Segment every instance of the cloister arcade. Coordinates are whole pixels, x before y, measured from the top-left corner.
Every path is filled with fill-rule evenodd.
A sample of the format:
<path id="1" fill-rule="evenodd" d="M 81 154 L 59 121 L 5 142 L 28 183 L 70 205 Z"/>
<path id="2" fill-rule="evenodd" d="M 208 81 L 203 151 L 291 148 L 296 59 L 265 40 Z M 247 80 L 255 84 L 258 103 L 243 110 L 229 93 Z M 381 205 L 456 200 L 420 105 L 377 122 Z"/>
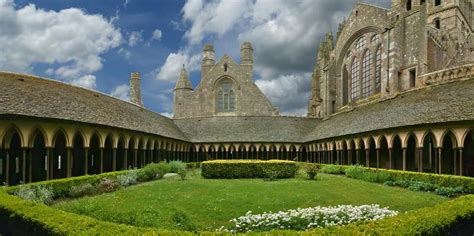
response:
<path id="1" fill-rule="evenodd" d="M 142 167 L 148 163 L 166 160 L 181 160 L 187 162 L 197 162 L 216 159 L 257 159 L 266 160 L 273 159 L 294 160 L 319 163 L 351 165 L 357 164 L 369 167 L 457 175 L 474 176 L 474 128 L 470 126 L 451 126 L 432 128 L 418 128 L 387 131 L 376 131 L 361 135 L 303 143 L 190 143 L 159 136 L 105 127 L 77 124 L 46 123 L 39 125 L 32 121 L 24 122 L 0 123 L 0 183 L 14 185 L 23 182 L 32 182 L 135 168 Z"/>
<path id="2" fill-rule="evenodd" d="M 14 122 L 12 123 L 0 123 L 0 182 L 8 185 L 69 177 L 142 167 L 148 163 L 166 160 L 178 160 L 189 161 L 189 155 L 186 151 L 191 144 L 160 136 L 110 128 L 96 127 L 80 124 L 67 124 L 45 123 L 38 126 L 32 122 Z"/>

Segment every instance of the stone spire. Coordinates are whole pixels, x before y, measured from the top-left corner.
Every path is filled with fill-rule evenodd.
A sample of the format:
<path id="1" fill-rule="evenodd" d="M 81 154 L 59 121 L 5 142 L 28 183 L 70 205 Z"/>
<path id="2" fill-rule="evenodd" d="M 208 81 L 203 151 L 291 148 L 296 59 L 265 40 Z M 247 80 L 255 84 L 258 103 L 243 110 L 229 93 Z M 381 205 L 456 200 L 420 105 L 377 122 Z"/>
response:
<path id="1" fill-rule="evenodd" d="M 130 82 L 130 102 L 140 106 L 143 106 L 143 103 L 141 95 L 141 87 L 140 74 L 137 72 L 133 72 L 131 73 Z"/>
<path id="2" fill-rule="evenodd" d="M 185 68 L 185 65 L 183 64 L 179 79 L 178 80 L 177 82 L 174 90 L 182 89 L 193 90 L 192 87 L 192 85 L 188 77 L 188 74 Z"/>

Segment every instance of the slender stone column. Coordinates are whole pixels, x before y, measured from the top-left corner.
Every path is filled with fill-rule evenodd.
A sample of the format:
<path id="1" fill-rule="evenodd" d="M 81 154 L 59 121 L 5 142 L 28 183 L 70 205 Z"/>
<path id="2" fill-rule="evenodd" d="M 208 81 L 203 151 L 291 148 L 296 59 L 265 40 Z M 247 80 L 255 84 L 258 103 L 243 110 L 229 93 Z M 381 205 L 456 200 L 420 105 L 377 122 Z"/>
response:
<path id="1" fill-rule="evenodd" d="M 336 150 L 336 155 L 337 155 L 336 157 L 336 161 L 338 164 L 342 164 L 340 162 L 340 150 Z"/>
<path id="2" fill-rule="evenodd" d="M 27 182 L 26 175 L 26 150 L 27 152 L 26 148 L 22 148 L 22 161 L 23 159 L 22 164 L 22 179 L 23 183 L 26 183 Z"/>
<path id="3" fill-rule="evenodd" d="M 403 148 L 403 158 L 402 156 L 403 160 L 403 170 L 406 171 L 406 148 Z"/>
<path id="4" fill-rule="evenodd" d="M 48 165 L 47 177 L 48 175 L 47 180 L 48 180 L 52 179 L 54 175 L 53 174 L 53 165 L 52 154 L 52 150 L 51 148 L 47 148 L 47 157 L 48 155 L 47 159 Z"/>
<path id="5" fill-rule="evenodd" d="M 112 171 L 116 171 L 116 153 L 117 149 L 115 148 L 113 148 L 112 153 L 113 162 Z"/>
<path id="6" fill-rule="evenodd" d="M 28 173 L 29 171 L 28 180 L 29 178 L 28 182 L 31 183 L 32 181 L 32 169 L 33 163 L 32 165 L 33 159 L 33 149 L 29 149 L 28 156 L 29 161 L 28 166 Z"/>
<path id="7" fill-rule="evenodd" d="M 6 165 L 5 169 L 6 171 L 5 175 L 6 173 L 5 180 L 6 184 L 9 185 L 9 179 L 10 175 L 9 177 L 10 160 L 10 155 L 9 150 L 4 151 L 6 152 Z"/>
<path id="8" fill-rule="evenodd" d="M 88 174 L 89 158 L 89 148 L 85 148 L 85 167 L 84 169 L 85 173 L 83 174 L 87 175 Z"/>
<path id="9" fill-rule="evenodd" d="M 128 169 L 128 149 L 123 149 L 124 151 L 123 155 L 124 155 L 123 161 L 122 165 L 123 163 L 123 169 L 126 170 Z"/>
<path id="10" fill-rule="evenodd" d="M 418 157 L 419 163 L 419 170 L 417 171 L 422 172 L 423 172 L 423 148 L 421 148 L 423 147 L 419 148 L 419 159 Z"/>
<path id="11" fill-rule="evenodd" d="M 393 169 L 392 158 L 392 148 L 388 148 L 389 154 L 389 169 Z"/>
<path id="12" fill-rule="evenodd" d="M 376 151 L 377 152 L 376 167 L 377 169 L 380 168 L 380 148 L 377 148 Z"/>
<path id="13" fill-rule="evenodd" d="M 457 170 L 457 149 L 455 148 L 453 148 L 453 157 L 454 161 L 453 159 L 454 173 L 452 174 L 456 175 L 458 171 Z"/>
<path id="14" fill-rule="evenodd" d="M 133 151 L 134 156 L 133 154 L 133 162 L 134 160 L 133 164 L 135 168 L 138 168 L 137 163 L 138 165 L 137 158 L 138 151 L 139 150 L 135 149 Z"/>
<path id="15" fill-rule="evenodd" d="M 68 148 L 67 146 L 67 166 L 66 164 L 67 172 L 67 176 L 68 178 L 72 176 L 72 148 Z"/>
<path id="16" fill-rule="evenodd" d="M 369 167 L 370 167 L 370 157 L 369 159 L 370 153 L 370 149 L 366 149 L 365 152 L 366 150 L 366 156 L 365 157 L 366 161 L 365 159 L 366 163 L 366 166 Z"/>
<path id="17" fill-rule="evenodd" d="M 460 168 L 459 175 L 462 176 L 463 176 L 463 150 L 461 147 L 459 150 L 460 153 L 459 158 L 459 164 Z"/>
<path id="18" fill-rule="evenodd" d="M 103 158 L 104 148 L 100 148 L 100 173 L 103 173 Z"/>
<path id="19" fill-rule="evenodd" d="M 357 148 L 356 151 L 356 164 L 360 164 L 360 152 Z"/>
<path id="20" fill-rule="evenodd" d="M 441 174 L 442 172 L 442 148 L 438 148 L 438 173 Z"/>

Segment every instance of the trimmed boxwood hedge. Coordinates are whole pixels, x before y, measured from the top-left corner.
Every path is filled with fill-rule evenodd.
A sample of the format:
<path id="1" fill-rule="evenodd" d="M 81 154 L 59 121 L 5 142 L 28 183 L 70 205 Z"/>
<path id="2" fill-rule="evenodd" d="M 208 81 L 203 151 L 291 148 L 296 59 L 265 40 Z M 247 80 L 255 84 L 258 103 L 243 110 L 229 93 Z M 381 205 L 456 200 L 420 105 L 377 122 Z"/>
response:
<path id="1" fill-rule="evenodd" d="M 260 160 L 214 160 L 212 161 L 206 161 L 201 163 L 202 172 L 202 176 L 206 178 L 220 178 L 224 179 L 241 178 L 293 178 L 296 174 L 299 168 L 298 163 L 293 161 L 275 160 L 264 161 Z"/>
<path id="2" fill-rule="evenodd" d="M 418 172 L 414 172 L 397 170 L 382 169 L 363 167 L 359 167 L 367 171 L 375 173 L 382 173 L 388 177 L 390 181 L 405 180 L 410 180 L 419 181 L 436 184 L 445 187 L 463 187 L 467 193 L 474 193 L 474 178 L 470 177 L 449 175 L 438 174 Z M 338 168 L 345 173 L 345 170 L 352 166 L 321 164 L 322 168 L 327 167 L 331 167 Z"/>
<path id="3" fill-rule="evenodd" d="M 173 231 L 150 228 L 144 228 L 102 221 L 90 217 L 67 212 L 40 204 L 24 200 L 16 196 L 6 193 L 13 191 L 14 187 L 0 189 L 0 234 L 12 235 L 193 235 L 193 232 Z M 276 231 L 257 233 L 249 233 L 249 235 L 378 235 L 415 235 L 472 234 L 474 230 L 474 195 L 466 195 L 437 205 L 403 213 L 397 216 L 377 221 L 362 222 L 350 225 L 317 229 L 303 232 L 291 231 Z M 55 188 L 60 192 L 70 186 L 97 181 L 105 177 L 115 177 L 124 173 L 123 171 L 96 175 L 78 177 L 34 183 L 33 185 L 41 184 Z M 439 176 L 430 176 L 430 180 L 437 180 L 444 177 L 449 177 L 450 181 L 444 180 L 443 183 L 468 183 L 467 177 Z M 404 171 L 391 171 L 397 177 L 416 176 L 424 173 L 401 173 Z M 220 232 L 199 232 L 200 235 L 231 235 L 230 233 Z"/>

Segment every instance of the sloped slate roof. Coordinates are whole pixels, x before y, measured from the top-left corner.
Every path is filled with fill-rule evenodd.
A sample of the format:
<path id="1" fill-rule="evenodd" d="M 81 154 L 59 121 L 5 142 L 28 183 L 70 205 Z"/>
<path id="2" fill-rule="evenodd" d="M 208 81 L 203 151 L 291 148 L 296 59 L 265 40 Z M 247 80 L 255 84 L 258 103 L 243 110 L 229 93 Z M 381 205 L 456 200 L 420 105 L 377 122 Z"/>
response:
<path id="1" fill-rule="evenodd" d="M 301 142 L 301 137 L 305 135 L 309 130 L 313 123 L 318 122 L 318 120 L 308 118 L 275 116 L 249 117 L 240 117 L 225 116 L 221 117 L 191 118 L 178 119 L 174 121 L 190 140 L 196 143 L 203 142 L 263 142 Z"/>
<path id="2" fill-rule="evenodd" d="M 168 118 L 128 102 L 123 101 L 101 93 L 55 81 L 26 75 L 4 72 L 0 72 L 0 115 L 21 115 L 33 117 L 39 117 L 75 121 L 103 125 L 148 133 L 181 140 L 188 140 L 169 117 Z"/>
<path id="3" fill-rule="evenodd" d="M 401 94 L 393 98 L 382 101 L 376 103 L 358 107 L 351 111 L 337 114 L 326 120 L 314 124 L 310 133 L 305 136 L 302 140 L 307 141 L 317 140 L 366 132 L 383 129 L 407 126 L 449 122 L 462 121 L 474 121 L 474 78 L 469 80 L 452 82 L 447 84 L 435 85 Z"/>

